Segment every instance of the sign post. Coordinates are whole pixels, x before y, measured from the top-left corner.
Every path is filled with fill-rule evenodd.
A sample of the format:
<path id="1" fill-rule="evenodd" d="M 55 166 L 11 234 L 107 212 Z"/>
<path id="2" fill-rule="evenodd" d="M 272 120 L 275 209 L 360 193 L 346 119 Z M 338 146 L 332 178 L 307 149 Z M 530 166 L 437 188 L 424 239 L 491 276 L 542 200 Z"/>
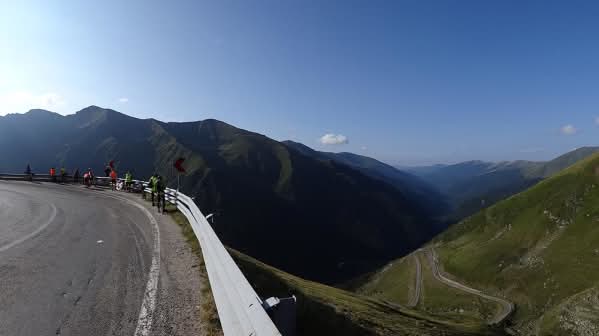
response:
<path id="1" fill-rule="evenodd" d="M 182 165 L 185 160 L 185 158 L 181 157 L 175 161 L 174 166 L 177 170 L 178 171 L 177 178 L 177 193 L 179 192 L 180 184 L 180 178 L 181 174 L 185 173 L 186 171 L 183 167 Z"/>

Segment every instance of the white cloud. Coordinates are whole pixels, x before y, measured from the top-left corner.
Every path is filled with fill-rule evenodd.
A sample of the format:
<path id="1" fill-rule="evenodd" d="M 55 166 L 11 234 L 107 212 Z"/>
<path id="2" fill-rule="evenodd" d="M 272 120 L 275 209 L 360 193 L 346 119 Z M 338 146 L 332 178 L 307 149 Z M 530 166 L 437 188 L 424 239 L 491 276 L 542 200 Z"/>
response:
<path id="1" fill-rule="evenodd" d="M 568 125 L 564 125 L 564 126 L 560 128 L 560 132 L 564 135 L 572 135 L 577 133 L 578 131 L 573 125 L 569 124 Z"/>
<path id="2" fill-rule="evenodd" d="M 31 109 L 42 109 L 53 110 L 61 107 L 66 104 L 65 100 L 58 94 L 52 92 L 37 94 L 27 91 L 9 91 L 11 92 L 0 93 L 0 115 L 4 115 L 10 113 L 20 113 L 25 112 Z"/>
<path id="3" fill-rule="evenodd" d="M 365 151 L 369 148 L 368 147 L 363 145 L 364 146 L 359 147 L 361 148 L 361 150 Z"/>
<path id="4" fill-rule="evenodd" d="M 128 103 L 129 101 L 130 100 L 126 97 L 121 97 L 123 98 L 119 98 L 118 101 L 121 103 Z"/>
<path id="5" fill-rule="evenodd" d="M 599 126 L 599 117 L 596 117 L 594 120 L 595 124 Z"/>
<path id="6" fill-rule="evenodd" d="M 320 142 L 325 145 L 333 145 L 346 144 L 349 142 L 347 137 L 343 135 L 339 134 L 334 134 L 330 133 L 324 135 L 320 138 Z"/>

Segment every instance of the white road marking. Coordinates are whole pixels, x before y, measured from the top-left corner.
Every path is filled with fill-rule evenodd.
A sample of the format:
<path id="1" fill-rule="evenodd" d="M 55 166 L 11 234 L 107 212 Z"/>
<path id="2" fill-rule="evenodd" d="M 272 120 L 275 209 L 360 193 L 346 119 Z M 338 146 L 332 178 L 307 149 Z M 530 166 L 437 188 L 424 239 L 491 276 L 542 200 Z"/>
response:
<path id="1" fill-rule="evenodd" d="M 156 220 L 150 212 L 143 206 L 131 200 L 114 195 L 102 195 L 104 196 L 114 198 L 125 202 L 140 209 L 148 218 L 152 225 L 154 240 L 152 254 L 152 260 L 145 291 L 139 315 L 136 329 L 134 335 L 137 336 L 146 336 L 150 334 L 153 322 L 153 317 L 156 306 L 157 298 L 160 269 L 160 231 Z"/>
<path id="2" fill-rule="evenodd" d="M 0 246 L 0 252 L 3 252 L 17 245 L 22 243 L 27 240 L 35 236 L 45 229 L 55 218 L 57 214 L 57 209 L 53 204 L 49 203 L 47 203 L 51 206 L 52 210 L 52 213 L 47 221 L 39 227 L 34 231 L 25 236 L 11 242 L 3 246 Z"/>

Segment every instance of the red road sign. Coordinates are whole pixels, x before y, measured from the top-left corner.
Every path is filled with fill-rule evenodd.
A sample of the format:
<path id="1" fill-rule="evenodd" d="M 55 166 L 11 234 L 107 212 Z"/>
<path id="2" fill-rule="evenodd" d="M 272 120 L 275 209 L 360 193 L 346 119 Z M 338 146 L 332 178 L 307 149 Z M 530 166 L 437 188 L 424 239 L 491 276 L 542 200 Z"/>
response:
<path id="1" fill-rule="evenodd" d="M 180 173 L 184 173 L 186 172 L 182 165 L 185 160 L 185 158 L 180 158 L 175 161 L 174 166 Z"/>

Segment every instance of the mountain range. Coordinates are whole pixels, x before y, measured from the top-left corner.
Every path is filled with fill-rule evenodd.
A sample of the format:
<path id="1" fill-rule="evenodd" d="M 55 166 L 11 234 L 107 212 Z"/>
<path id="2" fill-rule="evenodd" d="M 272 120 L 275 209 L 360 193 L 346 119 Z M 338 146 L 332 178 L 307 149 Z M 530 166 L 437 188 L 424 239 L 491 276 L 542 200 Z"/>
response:
<path id="1" fill-rule="evenodd" d="M 542 180 L 599 151 L 599 147 L 581 147 L 549 161 L 544 162 L 524 161 L 487 162 L 481 161 L 470 161 L 449 165 L 438 165 L 418 167 L 402 167 L 403 170 L 417 176 L 429 185 L 435 186 L 439 192 L 451 206 L 451 210 L 447 212 L 450 222 L 454 222 L 474 213 L 503 199 L 524 190 Z"/>
<path id="2" fill-rule="evenodd" d="M 408 178 L 391 185 L 337 160 L 321 160 L 294 147 L 216 120 L 176 123 L 166 123 L 151 119 L 137 119 L 112 110 L 91 106 L 74 114 L 65 116 L 42 110 L 33 110 L 24 114 L 12 114 L 0 118 L 0 157 L 0 172 L 22 173 L 28 163 L 37 172 L 45 172 L 51 167 L 65 166 L 68 170 L 92 168 L 100 172 L 108 161 L 114 161 L 120 174 L 130 169 L 136 178 L 147 179 L 155 170 L 167 178 L 172 186 L 177 182 L 171 164 L 179 157 L 185 157 L 186 176 L 182 178 L 181 190 L 194 197 L 205 214 L 216 213 L 215 230 L 224 243 L 240 251 L 278 268 L 309 279 L 330 283 L 345 281 L 379 266 L 418 247 L 439 231 Z"/>

